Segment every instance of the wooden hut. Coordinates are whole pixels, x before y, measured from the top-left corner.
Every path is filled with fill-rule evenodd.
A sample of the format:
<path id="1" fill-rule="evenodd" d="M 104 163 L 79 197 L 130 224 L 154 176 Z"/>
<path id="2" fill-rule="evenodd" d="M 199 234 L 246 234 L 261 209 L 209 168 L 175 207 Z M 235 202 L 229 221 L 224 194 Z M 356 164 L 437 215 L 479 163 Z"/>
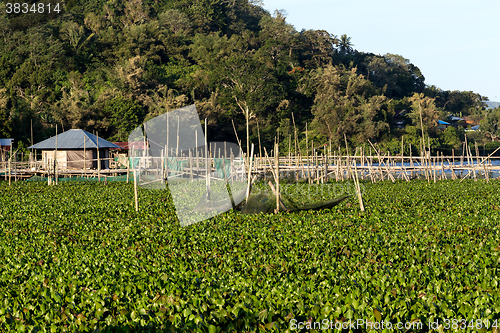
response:
<path id="1" fill-rule="evenodd" d="M 9 154 L 11 151 L 11 150 L 13 139 L 0 139 L 0 161 L 5 161 L 9 158 Z"/>
<path id="2" fill-rule="evenodd" d="M 51 167 L 56 157 L 59 170 L 71 169 L 82 170 L 85 169 L 97 169 L 97 161 L 100 160 L 100 169 L 109 169 L 109 149 L 120 149 L 120 147 L 110 142 L 88 132 L 80 129 L 72 129 L 31 146 L 27 148 L 42 151 L 42 167 L 46 169 Z"/>

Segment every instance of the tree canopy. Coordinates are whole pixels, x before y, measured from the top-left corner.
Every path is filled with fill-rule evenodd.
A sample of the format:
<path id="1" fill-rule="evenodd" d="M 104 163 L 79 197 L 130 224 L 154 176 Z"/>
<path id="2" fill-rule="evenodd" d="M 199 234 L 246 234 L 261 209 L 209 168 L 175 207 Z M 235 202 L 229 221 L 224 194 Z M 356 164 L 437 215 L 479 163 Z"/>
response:
<path id="1" fill-rule="evenodd" d="M 284 145 L 291 125 L 292 115 L 297 128 L 303 133 L 306 122 L 319 141 L 343 142 L 345 136 L 351 145 L 362 144 L 368 139 L 384 144 L 406 133 L 395 128 L 394 116 L 406 112 L 409 126 L 415 113 L 414 99 L 417 95 L 431 110 L 423 119 L 425 129 L 431 136 L 439 137 L 436 119 L 447 115 L 472 116 L 495 134 L 495 112 L 485 113 L 484 98 L 472 92 L 446 91 L 425 84 L 425 79 L 419 68 L 401 55 L 387 54 L 382 56 L 356 51 L 353 37 L 320 30 L 297 31 L 286 20 L 285 11 L 269 13 L 252 0 L 174 0 L 164 1 L 142 0 L 71 0 L 62 5 L 59 12 L 40 14 L 7 13 L 3 2 L 0 7 L 0 135 L 29 144 L 31 123 L 36 131 L 34 140 L 38 141 L 54 134 L 56 125 L 64 129 L 77 128 L 100 132 L 102 136 L 118 141 L 126 140 L 129 131 L 144 121 L 172 109 L 195 103 L 204 118 L 208 118 L 209 136 L 214 140 L 234 140 L 233 120 L 241 139 L 248 121 L 250 140 L 255 140 L 260 133 L 264 145 L 271 146 L 278 131 Z M 54 4 L 53 0 L 42 0 L 35 3 Z"/>

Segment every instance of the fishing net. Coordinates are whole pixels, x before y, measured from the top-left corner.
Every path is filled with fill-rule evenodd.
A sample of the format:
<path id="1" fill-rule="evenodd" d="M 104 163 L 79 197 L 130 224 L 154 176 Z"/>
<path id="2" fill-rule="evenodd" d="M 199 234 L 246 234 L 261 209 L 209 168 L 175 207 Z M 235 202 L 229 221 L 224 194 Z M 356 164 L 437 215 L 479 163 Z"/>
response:
<path id="1" fill-rule="evenodd" d="M 90 176 L 78 176 L 62 177 L 58 177 L 58 182 L 101 182 L 105 181 L 112 182 L 116 181 L 123 182 L 127 181 L 127 175 L 111 176 L 105 176 L 103 175 L 99 178 L 94 175 Z M 49 177 L 38 176 L 32 176 L 24 181 L 34 181 L 47 182 Z M 134 179 L 131 176 L 130 179 Z"/>
<path id="2" fill-rule="evenodd" d="M 329 209 L 339 204 L 343 201 L 351 196 L 352 194 L 335 195 L 333 198 L 326 199 L 310 198 L 305 202 L 301 200 L 297 198 L 307 198 L 308 196 L 302 193 L 286 194 L 282 192 L 280 195 L 281 202 L 280 206 L 280 210 L 283 211 L 293 212 L 305 210 L 316 210 Z M 270 187 L 260 186 L 252 188 L 248 197 L 238 208 L 244 214 L 273 213 L 277 207 L 276 202 L 276 194 L 272 191 Z"/>
<path id="3" fill-rule="evenodd" d="M 185 226 L 208 219 L 237 206 L 245 198 L 246 174 L 242 156 L 239 146 L 229 142 L 215 142 L 207 143 L 195 105 L 185 107 L 168 112 L 146 122 L 134 130 L 129 137 L 129 154 L 135 179 L 140 187 L 151 189 L 169 189 L 172 196 L 177 215 L 181 225 Z"/>

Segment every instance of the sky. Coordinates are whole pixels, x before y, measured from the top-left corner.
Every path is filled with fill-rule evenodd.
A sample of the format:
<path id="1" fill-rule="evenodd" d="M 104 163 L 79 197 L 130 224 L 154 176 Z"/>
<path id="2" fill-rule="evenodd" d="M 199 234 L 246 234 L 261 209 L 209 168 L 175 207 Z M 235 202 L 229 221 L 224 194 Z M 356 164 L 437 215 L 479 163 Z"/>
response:
<path id="1" fill-rule="evenodd" d="M 486 97 L 491 101 L 500 101 L 500 0 L 263 0 L 263 7 L 272 14 L 276 9 L 285 11 L 288 23 L 293 25 L 297 31 L 313 29 L 321 29 L 339 37 L 343 34 L 347 34 L 358 51 L 383 55 L 389 53 L 401 55 L 419 68 L 425 77 L 425 83 L 446 90 L 472 91 Z"/>

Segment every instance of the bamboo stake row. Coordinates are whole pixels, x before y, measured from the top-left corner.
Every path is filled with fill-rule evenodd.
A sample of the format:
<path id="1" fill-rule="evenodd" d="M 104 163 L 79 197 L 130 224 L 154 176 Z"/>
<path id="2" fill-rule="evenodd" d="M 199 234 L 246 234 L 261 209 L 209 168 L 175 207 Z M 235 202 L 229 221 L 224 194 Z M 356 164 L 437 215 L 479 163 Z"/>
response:
<path id="1" fill-rule="evenodd" d="M 363 148 L 358 146 L 353 155 L 342 155 L 339 147 L 338 153 L 329 146 L 326 154 L 321 154 L 314 147 L 313 141 L 304 154 L 296 142 L 293 155 L 291 143 L 288 154 L 278 158 L 278 168 L 275 162 L 270 162 L 264 157 L 253 155 L 251 170 L 252 175 L 263 175 L 271 170 L 279 168 L 281 177 L 294 176 L 296 180 L 305 179 L 310 183 L 323 183 L 331 179 L 338 181 L 355 178 L 354 172 L 363 181 L 366 177 L 372 182 L 388 179 L 394 182 L 398 179 L 409 180 L 420 174 L 428 180 L 433 182 L 446 178 L 446 174 L 451 174 L 451 179 L 471 177 L 477 181 L 479 173 L 489 182 L 491 172 L 500 172 L 500 165 L 494 165 L 500 158 L 493 156 L 500 148 L 485 157 L 480 157 L 477 145 L 475 145 L 475 159 L 468 144 L 464 144 L 463 151 L 465 155 L 458 158 L 453 151 L 451 156 L 445 156 L 440 152 L 434 157 L 427 151 L 422 156 L 402 155 L 391 156 L 383 152 L 370 142 L 371 148 L 366 156 Z M 84 155 L 84 160 L 71 162 L 88 162 L 101 161 L 97 166 L 97 170 L 61 168 L 56 158 L 44 169 L 42 163 L 31 157 L 29 161 L 17 161 L 17 151 L 10 156 L 8 160 L 0 163 L 0 172 L 4 174 L 4 180 L 16 181 L 19 175 L 44 174 L 51 175 L 51 181 L 57 182 L 58 175 L 80 173 L 84 175 L 97 173 L 99 179 L 102 173 L 127 173 L 131 171 L 129 164 L 126 169 L 110 170 L 102 170 L 100 166 L 103 161 L 113 159 L 109 158 L 87 159 Z M 177 172 L 178 175 L 188 175 L 192 180 L 196 173 L 200 174 L 202 167 L 200 161 L 207 166 L 206 159 L 208 152 L 202 158 L 197 150 L 195 154 L 176 157 L 178 161 L 186 161 L 188 166 L 181 172 Z M 158 164 L 162 174 L 172 174 L 174 170 L 168 170 L 168 164 Z M 277 158 L 273 155 L 273 161 Z M 154 159 L 146 156 L 145 158 Z"/>

